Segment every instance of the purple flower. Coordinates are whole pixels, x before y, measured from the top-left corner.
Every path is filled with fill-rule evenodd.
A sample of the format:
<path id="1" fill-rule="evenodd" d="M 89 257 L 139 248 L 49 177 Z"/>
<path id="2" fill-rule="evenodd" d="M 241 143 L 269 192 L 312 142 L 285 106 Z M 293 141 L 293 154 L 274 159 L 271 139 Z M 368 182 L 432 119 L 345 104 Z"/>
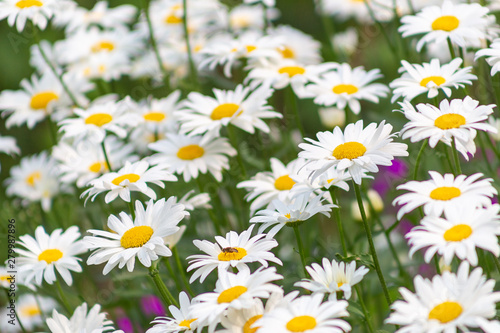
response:
<path id="1" fill-rule="evenodd" d="M 164 307 L 161 301 L 157 296 L 153 295 L 146 295 L 148 296 L 143 296 L 141 299 L 141 306 L 143 310 L 144 314 L 148 315 L 161 316 L 165 316 L 166 312 Z"/>

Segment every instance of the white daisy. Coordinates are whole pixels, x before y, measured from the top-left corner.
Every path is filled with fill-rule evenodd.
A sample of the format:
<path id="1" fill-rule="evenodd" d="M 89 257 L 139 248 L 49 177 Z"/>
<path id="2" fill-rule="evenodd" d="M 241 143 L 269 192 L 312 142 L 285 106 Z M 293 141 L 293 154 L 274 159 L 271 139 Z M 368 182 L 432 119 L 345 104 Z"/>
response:
<path id="1" fill-rule="evenodd" d="M 86 248 L 81 240 L 79 240 L 80 234 L 78 227 L 73 226 L 65 230 L 57 229 L 51 234 L 47 234 L 43 226 L 39 226 L 35 231 L 35 237 L 28 235 L 20 236 L 18 244 L 26 249 L 18 248 L 15 251 L 20 255 L 17 262 L 20 278 L 24 284 L 29 284 L 33 281 L 40 287 L 44 279 L 48 284 L 52 284 L 56 279 L 55 268 L 67 285 L 72 285 L 72 277 L 70 271 L 79 272 L 83 272 L 79 262 L 82 259 L 76 256 L 86 252 Z"/>
<path id="2" fill-rule="evenodd" d="M 88 183 L 92 187 L 83 192 L 81 197 L 87 196 L 93 201 L 98 194 L 109 191 L 105 197 L 105 202 L 108 203 L 114 200 L 119 196 L 123 201 L 130 202 L 131 198 L 131 192 L 134 191 L 142 192 L 152 199 L 156 199 L 156 193 L 149 187 L 147 183 L 152 183 L 164 189 L 164 181 L 177 181 L 177 177 L 172 174 L 163 166 L 156 166 L 150 167 L 149 163 L 143 160 L 134 163 L 126 162 L 124 167 L 116 172 L 109 172 L 94 180 Z"/>
<path id="3" fill-rule="evenodd" d="M 57 306 L 57 302 L 53 298 L 32 294 L 23 294 L 15 299 L 15 307 L 16 313 L 20 321 L 27 332 L 36 332 L 43 324 L 44 317 L 43 319 L 42 313 L 47 313 L 53 310 Z M 0 321 L 0 330 L 3 332 L 22 332 L 16 318 L 14 326 L 8 322 L 11 320 L 10 313 L 10 309 L 7 307 L 3 308 L 0 312 L 0 316 L 6 320 Z"/>
<path id="4" fill-rule="evenodd" d="M 28 19 L 41 30 L 45 30 L 49 19 L 53 16 L 55 10 L 66 1 L 46 0 L 5 0 L 0 3 L 0 20 L 7 18 L 7 23 L 12 27 L 15 23 L 18 32 L 22 32 Z"/>
<path id="5" fill-rule="evenodd" d="M 359 120 L 354 124 L 347 125 L 343 134 L 340 127 L 336 127 L 332 132 L 321 132 L 317 133 L 318 142 L 312 139 L 306 138 L 310 143 L 302 143 L 298 146 L 304 150 L 299 153 L 299 157 L 306 159 L 308 168 L 313 171 L 313 178 L 317 177 L 331 167 L 335 167 L 340 171 L 347 169 L 352 177 L 355 183 L 360 184 L 365 171 L 374 172 L 378 172 L 378 165 L 388 166 L 392 165 L 392 160 L 397 156 L 408 156 L 407 148 L 406 144 L 392 142 L 397 133 L 391 134 L 392 129 L 392 125 L 386 124 L 383 120 L 378 126 L 375 122 L 370 124 L 365 128 L 363 128 L 363 120 Z"/>
<path id="6" fill-rule="evenodd" d="M 190 313 L 191 302 L 188 296 L 184 291 L 179 294 L 179 301 L 180 307 L 178 308 L 173 305 L 169 306 L 169 310 L 173 318 L 165 317 L 158 317 L 151 323 L 155 325 L 148 329 L 145 333 L 170 333 L 181 332 L 190 333 L 194 332 L 197 328 L 198 324 L 197 318 L 191 316 Z"/>
<path id="7" fill-rule="evenodd" d="M 314 294 L 329 294 L 329 300 L 336 300 L 337 298 L 336 292 L 343 292 L 345 300 L 351 298 L 352 286 L 360 282 L 369 270 L 364 265 L 356 269 L 356 262 L 354 261 L 349 263 L 339 262 L 333 260 L 330 262 L 327 258 L 323 258 L 321 267 L 318 263 L 314 263 L 310 266 L 306 266 L 306 269 L 309 273 L 312 279 L 304 279 L 294 284 L 297 287 L 301 287 L 310 291 Z"/>
<path id="8" fill-rule="evenodd" d="M 491 67 L 491 76 L 493 76 L 500 71 L 500 39 L 496 39 L 490 44 L 489 48 L 482 49 L 476 52 L 474 61 L 477 61 L 477 59 L 483 57 L 487 57 L 486 61 Z"/>
<path id="9" fill-rule="evenodd" d="M 461 88 L 472 84 L 472 80 L 477 80 L 477 76 L 471 73 L 472 67 L 459 68 L 463 60 L 457 57 L 447 64 L 441 65 L 439 59 L 433 58 L 430 63 L 416 64 L 411 64 L 404 60 L 401 61 L 402 67 L 398 70 L 403 76 L 391 82 L 389 86 L 394 90 L 391 103 L 402 97 L 410 101 L 417 96 L 426 93 L 429 99 L 437 96 L 440 89 L 449 98 L 452 92 L 451 87 L 455 89 Z"/>
<path id="10" fill-rule="evenodd" d="M 490 178 L 479 180 L 484 174 L 477 173 L 470 176 L 460 175 L 456 177 L 452 174 L 446 174 L 443 176 L 435 171 L 428 171 L 432 179 L 424 181 L 410 181 L 397 187 L 398 190 L 407 190 L 411 192 L 399 196 L 393 201 L 392 205 L 402 205 L 397 214 L 397 219 L 400 220 L 404 214 L 411 212 L 418 207 L 423 206 L 425 216 L 426 215 L 440 216 L 443 212 L 451 212 L 457 209 L 461 205 L 473 205 L 474 207 L 489 206 L 492 204 L 491 198 L 499 193 L 492 185 L 493 179 Z"/>
<path id="11" fill-rule="evenodd" d="M 213 243 L 205 240 L 204 241 L 194 240 L 193 242 L 196 247 L 207 254 L 205 255 L 192 255 L 186 259 L 193 259 L 189 262 L 190 266 L 187 268 L 187 272 L 196 269 L 190 279 L 191 283 L 200 277 L 200 284 L 216 267 L 219 270 L 227 270 L 232 267 L 241 270 L 248 267 L 246 263 L 259 262 L 263 267 L 268 267 L 268 261 L 282 265 L 282 263 L 270 250 L 278 245 L 276 240 L 269 238 L 264 238 L 266 234 L 258 234 L 250 239 L 254 224 L 250 228 L 244 231 L 239 235 L 233 231 L 228 232 L 225 238 L 218 236 L 215 237 L 217 242 Z"/>
<path id="12" fill-rule="evenodd" d="M 457 273 L 444 272 L 441 276 L 434 276 L 432 280 L 422 278 L 419 274 L 414 280 L 415 294 L 404 288 L 398 289 L 405 300 L 399 300 L 393 303 L 391 307 L 393 311 L 385 323 L 404 326 L 396 331 L 401 333 L 408 332 L 455 332 L 459 329 L 463 331 L 469 331 L 469 328 L 478 328 L 481 318 L 490 319 L 496 315 L 495 305 L 500 299 L 500 292 L 492 292 L 496 281 L 487 279 L 482 274 L 482 268 L 476 268 L 469 275 L 469 266 L 468 262 L 462 262 Z"/>
<path id="13" fill-rule="evenodd" d="M 172 252 L 165 244 L 163 237 L 173 234 L 179 230 L 178 223 L 188 214 L 183 205 L 175 203 L 175 199 L 171 197 L 166 202 L 164 198 L 156 202 L 149 201 L 145 209 L 140 201 L 136 201 L 135 208 L 136 217 L 133 221 L 130 216 L 124 212 L 119 213 L 120 219 L 113 215 L 109 215 L 107 226 L 112 232 L 97 230 L 87 230 L 95 236 L 84 236 L 85 245 L 90 249 L 96 251 L 91 254 L 87 261 L 87 265 L 98 265 L 107 261 L 103 271 L 104 276 L 117 266 L 120 270 L 126 265 L 129 272 L 133 272 L 136 256 L 145 267 L 150 267 L 152 262 L 162 256 L 171 256 Z"/>
<path id="14" fill-rule="evenodd" d="M 280 40 L 280 45 L 277 51 L 282 58 L 296 61 L 298 63 L 305 65 L 313 65 L 322 63 L 321 50 L 321 43 L 314 39 L 309 35 L 300 30 L 288 25 L 281 25 L 274 28 L 268 29 L 267 34 Z"/>

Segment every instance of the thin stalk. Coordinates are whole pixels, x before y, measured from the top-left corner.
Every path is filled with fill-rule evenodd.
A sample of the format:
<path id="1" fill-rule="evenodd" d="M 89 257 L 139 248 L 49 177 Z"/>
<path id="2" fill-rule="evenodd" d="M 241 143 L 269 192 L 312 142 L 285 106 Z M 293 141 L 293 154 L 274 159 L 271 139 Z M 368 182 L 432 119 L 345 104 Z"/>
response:
<path id="1" fill-rule="evenodd" d="M 346 244 L 345 237 L 346 237 L 344 232 L 340 214 L 340 206 L 339 206 L 334 186 L 330 186 L 329 191 L 331 195 L 333 203 L 338 206 L 337 207 L 332 209 L 335 211 L 335 217 L 340 238 L 343 252 L 343 256 L 347 256 L 348 252 Z"/>
<path id="2" fill-rule="evenodd" d="M 16 309 L 14 307 L 14 312 L 22 332 L 25 333 L 27 333 L 26 329 L 24 327 L 18 314 Z M 10 297 L 8 289 L 4 288 L 1 288 L 5 291 L 8 302 L 10 303 L 12 297 Z M 41 308 L 38 304 L 38 306 L 40 309 L 41 312 Z"/>
<path id="3" fill-rule="evenodd" d="M 322 24 L 326 37 L 327 42 L 329 46 L 330 50 L 332 54 L 332 60 L 337 60 L 337 57 L 336 52 L 334 46 L 332 42 L 332 38 L 335 34 L 335 28 L 334 23 L 333 25 L 330 17 L 329 17 L 324 13 L 320 13 Z"/>
<path id="4" fill-rule="evenodd" d="M 184 267 L 183 266 L 176 246 L 175 246 L 170 250 L 172 250 L 175 260 L 178 269 L 181 275 L 181 277 L 186 288 L 190 296 L 193 297 L 195 294 L 191 288 L 191 286 L 186 276 Z"/>
<path id="5" fill-rule="evenodd" d="M 183 26 L 184 34 L 186 45 L 188 56 L 189 65 L 190 69 L 191 83 L 196 84 L 198 81 L 198 76 L 197 69 L 194 62 L 192 54 L 192 51 L 189 38 L 188 23 L 187 19 L 188 13 L 187 0 L 183 0 Z"/>
<path id="6" fill-rule="evenodd" d="M 452 60 L 456 58 L 455 50 L 454 49 L 450 38 L 447 38 L 447 41 L 450 54 Z"/>
<path id="7" fill-rule="evenodd" d="M 487 279 L 490 279 L 491 277 L 491 271 L 487 261 L 483 250 L 481 249 L 477 249 L 477 252 L 479 264 L 486 272 Z"/>
<path id="8" fill-rule="evenodd" d="M 486 132 L 480 131 L 479 135 L 484 135 L 486 141 L 495 154 L 498 160 L 500 160 L 500 153 L 497 147 L 495 142 L 494 144 Z"/>
<path id="9" fill-rule="evenodd" d="M 491 254 L 494 259 L 494 262 L 497 269 L 500 274 L 500 262 L 497 256 L 492 253 Z"/>
<path id="10" fill-rule="evenodd" d="M 368 327 L 368 331 L 371 333 L 374 333 L 375 331 L 372 323 L 371 322 L 368 310 L 367 309 L 362 296 L 362 292 L 360 290 L 359 286 L 357 286 L 355 287 L 359 302 L 362 309 L 363 313 L 365 317 L 365 321 Z"/>
<path id="11" fill-rule="evenodd" d="M 389 293 L 385 279 L 382 272 L 378 258 L 373 241 L 371 230 L 367 220 L 366 215 L 363 204 L 360 190 L 360 186 L 353 181 L 353 185 L 355 190 L 357 200 L 366 234 L 368 239 L 370 250 L 377 274 L 385 296 L 387 302 L 389 306 L 392 302 Z"/>
<path id="12" fill-rule="evenodd" d="M 465 61 L 464 48 L 459 46 L 458 48 L 460 56 L 463 60 L 462 64 L 461 65 L 462 69 L 465 65 Z"/>
<path id="13" fill-rule="evenodd" d="M 229 139 L 233 148 L 237 150 L 237 160 L 241 170 L 243 178 L 246 179 L 248 178 L 248 174 L 247 172 L 241 156 L 240 150 L 238 148 L 238 143 L 235 132 L 234 133 L 233 125 L 229 124 L 228 123 L 227 130 L 229 138 Z"/>
<path id="14" fill-rule="evenodd" d="M 452 162 L 450 156 L 448 149 L 448 148 L 445 144 L 444 149 L 445 153 L 448 163 L 450 170 L 451 168 L 452 173 L 456 175 L 456 172 Z"/>
<path id="15" fill-rule="evenodd" d="M 433 260 L 434 262 L 437 274 L 441 275 L 439 274 L 441 274 L 441 270 L 439 265 L 439 261 L 437 257 L 438 256 L 434 256 L 434 260 Z"/>
<path id="16" fill-rule="evenodd" d="M 301 122 L 299 111 L 295 94 L 291 85 L 290 84 L 287 90 L 288 100 L 288 101 L 290 109 L 292 109 L 296 122 L 297 127 L 299 130 L 303 139 L 305 136 L 305 132 Z"/>
<path id="17" fill-rule="evenodd" d="M 176 278 L 175 279 L 176 275 L 169 260 L 171 258 L 167 257 L 164 257 L 163 261 L 170 275 L 174 280 L 177 290 L 177 291 L 182 290 L 182 288 L 180 284 Z"/>
<path id="18" fill-rule="evenodd" d="M 377 20 L 374 12 L 370 5 L 369 6 L 368 0 L 364 0 L 365 5 L 368 11 L 370 16 L 379 28 L 387 43 L 391 51 L 391 52 L 397 60 L 398 63 L 399 61 L 398 53 L 396 49 L 392 44 L 391 40 L 388 35 L 386 29 L 379 20 Z"/>
<path id="19" fill-rule="evenodd" d="M 170 305 L 174 305 L 179 308 L 179 306 L 177 302 L 168 289 L 159 275 L 159 271 L 157 267 L 157 262 L 151 264 L 151 266 L 149 270 L 149 274 L 151 277 L 161 296 L 163 302 L 167 307 Z"/>
<path id="20" fill-rule="evenodd" d="M 453 157 L 455 164 L 455 168 L 458 174 L 462 174 L 462 172 L 459 158 L 458 153 L 458 151 L 456 147 L 456 141 L 454 136 L 452 140 Z"/>
<path id="21" fill-rule="evenodd" d="M 113 172 L 108 156 L 106 151 L 105 144 L 104 145 L 105 140 L 104 139 L 101 143 L 101 145 L 103 153 L 107 167 L 109 171 L 109 172 Z"/>
<path id="22" fill-rule="evenodd" d="M 301 260 L 303 268 L 304 273 L 307 278 L 308 274 L 306 268 L 306 262 L 304 250 L 298 226 L 293 226 L 294 231 L 297 242 L 298 247 Z"/>
<path id="23" fill-rule="evenodd" d="M 489 173 L 493 175 L 495 175 L 495 173 L 489 160 L 487 154 L 485 144 L 482 138 L 482 135 L 480 134 L 478 135 L 477 136 L 478 142 L 487 167 Z"/>
<path id="24" fill-rule="evenodd" d="M 216 231 L 218 235 L 223 235 L 221 227 L 219 221 L 212 208 L 208 208 L 207 211 L 211 219 Z M 203 186 L 200 180 L 200 178 L 199 176 L 196 180 L 198 186 L 201 194 L 203 192 Z M 211 196 L 210 196 L 211 198 L 213 197 Z M 216 197 L 218 196 L 213 196 Z"/>
<path id="25" fill-rule="evenodd" d="M 426 146 L 428 142 L 428 139 L 425 139 L 419 151 L 415 165 L 414 174 L 413 179 L 416 180 L 418 175 L 418 171 L 422 156 Z"/>
<path id="26" fill-rule="evenodd" d="M 61 302 L 68 314 L 71 315 L 72 313 L 73 312 L 71 307 L 70 306 L 59 281 L 59 279 L 55 279 L 55 284 L 57 288 Z"/>
<path id="27" fill-rule="evenodd" d="M 133 220 L 135 220 L 135 211 L 132 198 L 131 199 L 128 203 L 128 206 Z"/>

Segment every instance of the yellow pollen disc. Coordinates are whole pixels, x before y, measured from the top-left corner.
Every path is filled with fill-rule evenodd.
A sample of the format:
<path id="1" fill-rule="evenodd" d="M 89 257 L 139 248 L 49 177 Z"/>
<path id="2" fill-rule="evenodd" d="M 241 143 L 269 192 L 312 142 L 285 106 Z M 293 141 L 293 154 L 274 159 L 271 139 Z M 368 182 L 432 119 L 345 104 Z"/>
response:
<path id="1" fill-rule="evenodd" d="M 286 326 L 287 329 L 292 332 L 303 332 L 307 330 L 310 330 L 316 327 L 317 323 L 315 318 L 311 316 L 303 315 L 305 316 L 299 316 L 295 317 L 289 321 L 288 322 Z"/>
<path id="2" fill-rule="evenodd" d="M 179 24 L 183 22 L 183 20 L 182 18 L 172 14 L 165 18 L 164 22 L 168 24 Z"/>
<path id="3" fill-rule="evenodd" d="M 166 118 L 165 114 L 161 112 L 156 112 L 152 111 L 143 115 L 143 118 L 147 121 L 156 122 L 160 122 Z"/>
<path id="4" fill-rule="evenodd" d="M 8 281 L 7 278 L 11 277 L 8 275 L 0 275 L 0 281 Z"/>
<path id="5" fill-rule="evenodd" d="M 429 320 L 434 319 L 439 321 L 443 324 L 447 323 L 459 317 L 463 310 L 462 306 L 456 302 L 451 302 L 447 301 L 440 304 L 434 307 L 430 312 L 428 316 Z"/>
<path id="6" fill-rule="evenodd" d="M 85 119 L 85 124 L 92 124 L 96 126 L 100 127 L 112 121 L 113 117 L 111 115 L 104 113 L 97 113 L 92 115 L 91 115 Z"/>
<path id="7" fill-rule="evenodd" d="M 458 242 L 468 238 L 472 233 L 473 232 L 472 228 L 468 225 L 464 224 L 460 224 L 454 226 L 446 231 L 443 236 L 446 241 L 453 242 Z"/>
<path id="8" fill-rule="evenodd" d="M 236 286 L 225 290 L 221 292 L 216 301 L 220 304 L 225 303 L 229 303 L 238 298 L 248 290 L 246 287 L 242 286 Z"/>
<path id="9" fill-rule="evenodd" d="M 111 180 L 114 185 L 118 186 L 125 180 L 129 180 L 130 183 L 133 183 L 139 180 L 140 178 L 140 176 L 136 174 L 130 173 L 129 174 L 125 174 L 115 178 L 115 179 Z"/>
<path id="10" fill-rule="evenodd" d="M 106 51 L 108 52 L 113 51 L 115 47 L 113 43 L 109 41 L 101 41 L 92 46 L 91 49 L 92 52 L 95 53 L 102 51 Z"/>
<path id="11" fill-rule="evenodd" d="M 289 213 L 288 213 L 284 215 L 287 219 L 290 219 L 291 218 L 291 214 Z"/>
<path id="12" fill-rule="evenodd" d="M 289 77 L 292 77 L 298 74 L 300 74 L 301 75 L 305 73 L 305 69 L 303 67 L 297 66 L 287 66 L 279 69 L 278 72 L 281 74 L 288 74 Z"/>
<path id="13" fill-rule="evenodd" d="M 34 186 L 37 181 L 40 180 L 41 176 L 41 173 L 38 171 L 36 171 L 27 176 L 25 180 L 28 185 L 33 186 Z"/>
<path id="14" fill-rule="evenodd" d="M 34 0 L 20 0 L 22 1 L 18 1 L 16 4 L 17 7 L 22 9 L 36 6 L 37 7 L 42 7 L 43 5 L 44 4 L 40 1 Z"/>
<path id="15" fill-rule="evenodd" d="M 20 311 L 25 317 L 31 317 L 36 316 L 41 314 L 41 312 L 38 306 L 36 305 L 30 305 L 21 308 Z"/>
<path id="16" fill-rule="evenodd" d="M 341 144 L 335 148 L 332 154 L 332 156 L 339 160 L 343 159 L 347 159 L 352 160 L 359 157 L 364 155 L 367 150 L 365 146 L 362 144 L 358 142 L 347 142 L 343 144 Z"/>
<path id="17" fill-rule="evenodd" d="M 338 284 L 338 288 L 339 288 L 345 284 L 343 282 L 339 282 Z"/>
<path id="18" fill-rule="evenodd" d="M 89 166 L 89 171 L 96 173 L 100 172 L 103 170 L 107 170 L 107 166 L 105 162 L 96 162 Z"/>
<path id="19" fill-rule="evenodd" d="M 46 92 L 41 92 L 36 94 L 31 97 L 30 106 L 33 109 L 37 110 L 42 109 L 46 109 L 48 105 L 51 101 L 58 100 L 59 96 L 53 92 L 51 91 L 44 91 Z"/>
<path id="20" fill-rule="evenodd" d="M 258 319 L 262 318 L 263 315 L 256 315 L 247 320 L 245 324 L 243 326 L 243 333 L 254 333 L 261 327 L 251 327 Z"/>
<path id="21" fill-rule="evenodd" d="M 150 239 L 154 232 L 150 226 L 136 226 L 126 231 L 121 238 L 120 242 L 122 247 L 126 249 L 131 248 L 135 248 L 140 247 L 147 243 Z"/>
<path id="22" fill-rule="evenodd" d="M 63 257 L 63 253 L 60 250 L 56 249 L 48 249 L 39 254 L 38 259 L 40 261 L 46 261 L 48 265 L 49 264 L 55 261 L 57 261 L 61 258 Z"/>
<path id="23" fill-rule="evenodd" d="M 435 30 L 452 31 L 459 27 L 460 21 L 454 16 L 442 16 L 438 18 L 432 23 L 432 29 Z"/>
<path id="24" fill-rule="evenodd" d="M 275 180 L 274 185 L 275 188 L 280 191 L 289 190 L 297 183 L 288 176 L 290 175 L 285 175 L 280 177 L 279 177 Z"/>
<path id="25" fill-rule="evenodd" d="M 440 86 L 446 82 L 446 81 L 443 77 L 439 76 L 431 76 L 421 80 L 420 85 L 423 87 L 427 87 L 428 83 L 432 81 L 432 82 L 438 86 Z"/>
<path id="26" fill-rule="evenodd" d="M 289 59 L 293 59 L 295 58 L 295 54 L 294 51 L 287 47 L 285 47 L 282 49 L 277 50 L 281 53 L 284 58 Z"/>
<path id="27" fill-rule="evenodd" d="M 192 145 L 188 145 L 181 148 L 179 150 L 177 153 L 177 157 L 183 160 L 193 160 L 202 157 L 204 154 L 204 149 L 198 145 L 194 144 Z"/>
<path id="28" fill-rule="evenodd" d="M 191 328 L 190 324 L 198 319 L 196 318 L 192 319 L 188 319 L 190 320 L 185 319 L 180 322 L 179 325 L 179 326 L 184 327 L 186 327 L 189 331 Z"/>
<path id="29" fill-rule="evenodd" d="M 237 112 L 240 107 L 238 104 L 230 103 L 223 103 L 225 104 L 221 104 L 215 108 L 214 109 L 211 114 L 210 118 L 213 120 L 219 120 L 223 118 L 230 117 L 231 117 Z M 241 111 L 240 111 L 239 115 L 243 112 Z"/>
<path id="30" fill-rule="evenodd" d="M 430 193 L 430 198 L 436 200 L 447 201 L 460 196 L 461 192 L 459 188 L 455 187 L 439 187 L 435 189 Z"/>
<path id="31" fill-rule="evenodd" d="M 445 114 L 440 116 L 435 120 L 434 125 L 439 128 L 445 130 L 449 129 L 458 128 L 461 126 L 466 124 L 466 120 L 464 116 L 457 114 L 452 113 L 448 114 Z"/>
<path id="32" fill-rule="evenodd" d="M 247 45 L 246 48 L 247 53 L 250 53 L 256 49 L 257 47 L 253 45 Z"/>
<path id="33" fill-rule="evenodd" d="M 241 260 L 243 258 L 247 255 L 247 251 L 243 248 L 237 247 L 230 247 L 228 248 L 224 248 L 220 254 L 218 256 L 218 260 L 223 261 L 237 260 Z"/>
<path id="34" fill-rule="evenodd" d="M 359 89 L 355 86 L 351 84 L 339 84 L 332 88 L 332 90 L 335 94 L 339 94 L 346 93 L 350 95 L 355 93 L 358 92 Z"/>

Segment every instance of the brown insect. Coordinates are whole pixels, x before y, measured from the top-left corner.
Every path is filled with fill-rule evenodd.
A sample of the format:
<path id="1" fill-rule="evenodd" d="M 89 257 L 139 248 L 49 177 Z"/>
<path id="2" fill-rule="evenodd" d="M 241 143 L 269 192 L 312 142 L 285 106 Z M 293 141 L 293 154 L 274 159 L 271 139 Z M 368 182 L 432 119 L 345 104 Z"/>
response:
<path id="1" fill-rule="evenodd" d="M 238 250 L 236 248 L 230 247 L 225 247 L 227 248 L 223 248 L 222 251 L 224 253 L 238 253 Z"/>

